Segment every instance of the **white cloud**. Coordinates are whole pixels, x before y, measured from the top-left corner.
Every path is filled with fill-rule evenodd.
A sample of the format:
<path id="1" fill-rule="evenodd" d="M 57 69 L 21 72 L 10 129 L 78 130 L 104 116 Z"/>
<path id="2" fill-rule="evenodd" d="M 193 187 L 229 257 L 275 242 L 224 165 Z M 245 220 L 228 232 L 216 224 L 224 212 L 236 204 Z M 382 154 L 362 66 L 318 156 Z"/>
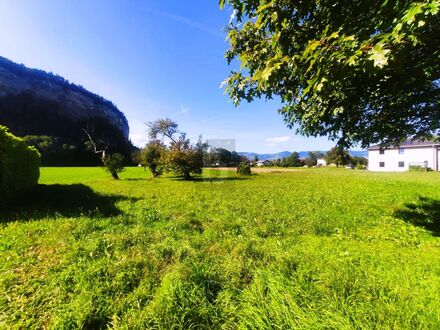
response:
<path id="1" fill-rule="evenodd" d="M 144 147 L 148 140 L 147 134 L 130 134 L 130 139 L 133 144 L 138 147 Z"/>
<path id="2" fill-rule="evenodd" d="M 289 136 L 278 136 L 280 137 L 275 137 L 267 138 L 266 141 L 268 143 L 264 144 L 268 147 L 274 147 L 278 145 L 289 141 L 292 138 Z"/>
<path id="3" fill-rule="evenodd" d="M 271 143 L 277 144 L 286 142 L 290 140 L 292 138 L 289 136 L 280 136 L 278 137 L 274 137 L 268 138 L 267 137 L 266 142 Z"/>

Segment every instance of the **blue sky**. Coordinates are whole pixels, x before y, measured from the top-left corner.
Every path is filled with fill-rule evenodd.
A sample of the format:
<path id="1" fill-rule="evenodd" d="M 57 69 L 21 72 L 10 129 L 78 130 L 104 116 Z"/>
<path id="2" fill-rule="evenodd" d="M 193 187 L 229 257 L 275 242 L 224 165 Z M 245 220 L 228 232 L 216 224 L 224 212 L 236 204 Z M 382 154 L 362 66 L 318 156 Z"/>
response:
<path id="1" fill-rule="evenodd" d="M 129 120 L 132 141 L 139 146 L 146 142 L 145 122 L 168 116 L 180 123 L 180 128 L 194 138 L 201 134 L 207 139 L 236 139 L 237 151 L 272 152 L 282 151 L 327 150 L 335 144 L 325 138 L 307 138 L 295 135 L 295 131 L 286 128 L 277 112 L 279 105 L 277 101 L 260 101 L 235 107 L 219 86 L 233 68 L 228 66 L 223 56 L 228 46 L 225 40 L 224 26 L 229 22 L 230 13 L 227 9 L 220 11 L 217 0 L 193 0 L 189 1 L 167 0 L 0 0 L 0 55 L 28 66 L 54 72 L 114 102 Z"/>

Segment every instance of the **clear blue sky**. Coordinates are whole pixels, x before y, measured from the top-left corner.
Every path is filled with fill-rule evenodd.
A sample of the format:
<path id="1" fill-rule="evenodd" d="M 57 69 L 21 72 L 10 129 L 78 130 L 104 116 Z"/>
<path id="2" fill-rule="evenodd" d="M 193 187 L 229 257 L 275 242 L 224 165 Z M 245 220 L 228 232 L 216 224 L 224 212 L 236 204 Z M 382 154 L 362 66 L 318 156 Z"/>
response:
<path id="1" fill-rule="evenodd" d="M 334 143 L 324 138 L 315 139 L 296 136 L 294 131 L 286 128 L 276 110 L 280 105 L 275 101 L 261 101 L 234 107 L 220 87 L 220 83 L 225 79 L 232 68 L 227 66 L 224 56 L 227 45 L 223 29 L 229 20 L 230 12 L 226 9 L 220 12 L 217 0 L 194 0 L 188 1 L 166 0 L 0 0 L 0 55 L 28 66 L 54 72 L 114 102 L 127 117 L 130 124 L 132 142 L 139 145 L 146 141 L 145 122 L 164 117 L 169 117 L 179 122 L 181 129 L 193 137 L 203 134 L 205 139 L 226 138 L 236 139 L 237 151 L 272 152 L 282 151 L 323 150 L 329 149 Z"/>

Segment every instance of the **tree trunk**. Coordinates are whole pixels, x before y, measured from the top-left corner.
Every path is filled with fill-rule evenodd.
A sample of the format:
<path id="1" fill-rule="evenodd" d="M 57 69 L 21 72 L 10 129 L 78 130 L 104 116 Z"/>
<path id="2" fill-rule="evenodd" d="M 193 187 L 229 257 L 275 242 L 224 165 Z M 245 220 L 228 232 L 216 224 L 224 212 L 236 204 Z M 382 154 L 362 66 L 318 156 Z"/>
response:
<path id="1" fill-rule="evenodd" d="M 113 171 L 109 172 L 111 173 L 113 179 L 118 180 L 119 180 L 119 176 L 118 176 L 117 172 Z"/>

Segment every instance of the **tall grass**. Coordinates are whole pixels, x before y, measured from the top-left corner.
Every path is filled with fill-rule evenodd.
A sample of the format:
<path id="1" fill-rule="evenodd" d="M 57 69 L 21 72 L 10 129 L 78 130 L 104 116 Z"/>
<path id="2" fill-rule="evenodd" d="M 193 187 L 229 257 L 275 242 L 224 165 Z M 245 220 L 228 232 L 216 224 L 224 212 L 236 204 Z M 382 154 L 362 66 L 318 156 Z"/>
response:
<path id="1" fill-rule="evenodd" d="M 170 177 L 152 179 L 140 168 L 131 168 L 122 174 L 119 182 L 111 181 L 99 168 L 42 168 L 41 186 L 1 213 L 0 244 L 0 328 L 39 328 L 196 329 L 292 329 L 371 329 L 434 329 L 440 327 L 440 176 L 436 173 L 375 173 L 327 169 L 305 170 L 289 173 L 264 173 L 244 178 L 228 172 L 207 171 L 197 180 L 186 182 Z"/>

